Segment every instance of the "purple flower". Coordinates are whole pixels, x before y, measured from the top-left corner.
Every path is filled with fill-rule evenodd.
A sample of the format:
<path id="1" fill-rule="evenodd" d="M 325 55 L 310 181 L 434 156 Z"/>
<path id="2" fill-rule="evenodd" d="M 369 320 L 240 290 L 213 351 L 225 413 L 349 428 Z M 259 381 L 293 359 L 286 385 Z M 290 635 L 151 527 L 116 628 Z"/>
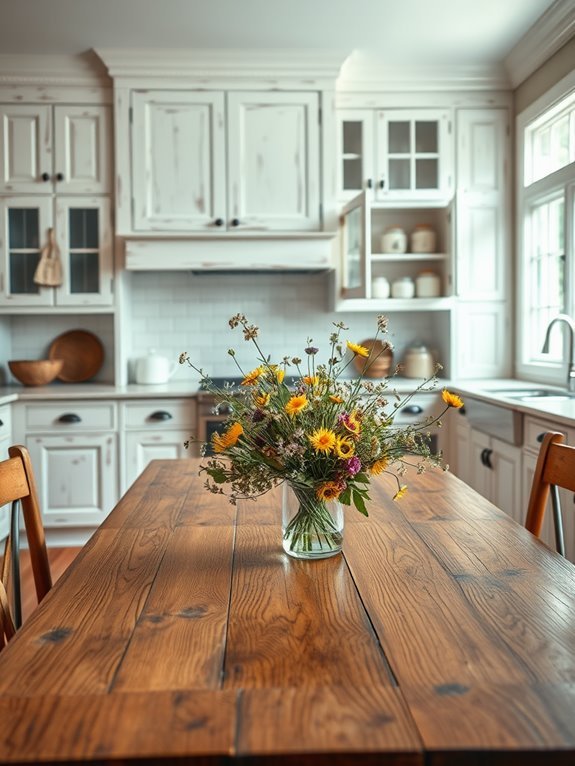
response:
<path id="1" fill-rule="evenodd" d="M 353 476 L 357 474 L 361 469 L 362 466 L 359 457 L 353 456 L 345 461 L 346 468 L 348 475 Z"/>

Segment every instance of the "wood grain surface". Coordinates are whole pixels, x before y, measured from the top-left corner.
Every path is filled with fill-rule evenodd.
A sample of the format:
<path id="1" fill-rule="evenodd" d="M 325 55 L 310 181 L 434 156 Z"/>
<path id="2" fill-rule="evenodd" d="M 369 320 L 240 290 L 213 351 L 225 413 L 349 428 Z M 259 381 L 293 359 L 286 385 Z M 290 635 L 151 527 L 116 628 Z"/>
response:
<path id="1" fill-rule="evenodd" d="M 378 477 L 372 485 L 368 519 L 347 508 L 343 555 L 314 562 L 290 559 L 281 548 L 280 488 L 257 500 L 230 505 L 225 497 L 207 492 L 196 460 L 153 461 L 79 554 L 0 656 L 0 763 L 131 763 L 264 766 L 422 766 L 575 764 L 575 568 L 456 478 L 437 470 L 409 479 L 409 492 L 399 503 L 391 500 L 395 487 L 390 477 Z"/>

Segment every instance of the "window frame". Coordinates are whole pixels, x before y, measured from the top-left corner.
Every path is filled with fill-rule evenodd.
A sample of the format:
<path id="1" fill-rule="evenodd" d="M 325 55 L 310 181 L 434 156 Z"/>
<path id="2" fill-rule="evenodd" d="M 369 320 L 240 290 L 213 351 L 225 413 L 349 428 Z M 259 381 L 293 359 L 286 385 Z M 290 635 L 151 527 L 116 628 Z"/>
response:
<path id="1" fill-rule="evenodd" d="M 565 312 L 575 319 L 575 287 L 573 283 L 575 274 L 575 161 L 524 187 L 526 142 L 525 137 L 526 129 L 542 117 L 544 113 L 556 108 L 563 99 L 575 95 L 575 69 L 555 85 L 516 117 L 516 217 L 516 334 L 515 371 L 518 378 L 565 387 L 567 375 L 566 363 L 568 351 L 569 335 L 564 328 L 554 328 L 553 332 L 560 332 L 563 336 L 563 361 L 546 361 L 544 357 L 528 358 L 529 329 L 528 314 L 529 281 L 530 277 L 528 269 L 529 255 L 526 251 L 529 241 L 530 212 L 534 207 L 560 190 L 564 193 L 565 279 Z"/>

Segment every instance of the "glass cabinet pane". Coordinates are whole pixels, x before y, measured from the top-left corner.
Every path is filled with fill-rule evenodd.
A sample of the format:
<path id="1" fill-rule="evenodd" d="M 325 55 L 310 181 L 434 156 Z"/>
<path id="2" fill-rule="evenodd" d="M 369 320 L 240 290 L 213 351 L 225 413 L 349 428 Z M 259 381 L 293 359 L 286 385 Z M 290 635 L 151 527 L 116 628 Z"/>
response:
<path id="1" fill-rule="evenodd" d="M 439 176 L 438 159 L 416 159 L 415 175 L 416 175 L 415 185 L 416 189 L 434 189 L 439 188 Z"/>
<path id="2" fill-rule="evenodd" d="M 411 189 L 411 178 L 410 159 L 389 159 L 389 186 L 390 190 L 396 190 Z"/>
<path id="3" fill-rule="evenodd" d="M 357 208 L 350 211 L 345 217 L 346 237 L 345 269 L 344 280 L 344 287 L 350 289 L 359 288 L 362 284 L 361 264 L 362 234 L 362 221 L 361 210 Z"/>
<path id="4" fill-rule="evenodd" d="M 416 121 L 415 126 L 415 149 L 416 153 L 438 153 L 438 125 L 437 121 Z"/>
<path id="5" fill-rule="evenodd" d="M 388 152 L 391 154 L 405 154 L 410 153 L 411 149 L 410 130 L 410 121 L 391 121 L 388 126 Z"/>
<path id="6" fill-rule="evenodd" d="M 35 208 L 9 208 L 8 213 L 9 272 L 9 293 L 15 295 L 34 295 L 39 293 L 40 288 L 34 281 L 34 276 L 40 257 L 39 241 L 40 237 L 39 210 Z"/>
<path id="7" fill-rule="evenodd" d="M 69 273 L 69 289 L 71 294 L 95 293 L 99 292 L 100 276 L 100 261 L 99 210 L 91 208 L 70 208 L 68 215 L 69 249 L 68 257 Z"/>

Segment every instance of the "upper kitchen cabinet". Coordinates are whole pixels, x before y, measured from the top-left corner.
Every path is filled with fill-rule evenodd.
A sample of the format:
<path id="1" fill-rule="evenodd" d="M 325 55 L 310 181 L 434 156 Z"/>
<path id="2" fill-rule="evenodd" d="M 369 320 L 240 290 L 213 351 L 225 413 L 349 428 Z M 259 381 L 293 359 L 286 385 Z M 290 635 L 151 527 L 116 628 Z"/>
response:
<path id="1" fill-rule="evenodd" d="M 112 124 L 110 107 L 103 105 L 52 105 L 15 103 L 0 105 L 0 194 L 98 194 L 111 192 L 112 158 L 111 150 Z"/>
<path id="2" fill-rule="evenodd" d="M 317 93 L 295 92 L 196 92 L 176 91 L 135 91 L 131 93 L 132 105 L 131 141 L 132 161 L 131 187 L 134 232 L 317 231 L 321 228 L 320 199 L 319 101 Z"/>
<path id="3" fill-rule="evenodd" d="M 81 196 L 58 196 L 53 198 L 35 195 L 0 198 L 0 240 L 3 244 L 0 263 L 0 307 L 10 309 L 55 306 L 93 309 L 98 306 L 110 306 L 113 301 L 113 237 L 110 199 L 104 196 L 93 197 Z M 51 269 L 56 261 L 60 264 L 61 276 L 58 286 L 43 286 L 34 281 L 41 261 L 40 271 L 45 267 Z"/>
<path id="4" fill-rule="evenodd" d="M 407 204 L 414 202 L 447 200 L 453 195 L 453 151 L 451 111 L 430 109 L 341 109 L 337 112 L 338 148 L 338 197 L 342 202 L 348 201 L 364 189 L 371 189 L 376 202 Z"/>

